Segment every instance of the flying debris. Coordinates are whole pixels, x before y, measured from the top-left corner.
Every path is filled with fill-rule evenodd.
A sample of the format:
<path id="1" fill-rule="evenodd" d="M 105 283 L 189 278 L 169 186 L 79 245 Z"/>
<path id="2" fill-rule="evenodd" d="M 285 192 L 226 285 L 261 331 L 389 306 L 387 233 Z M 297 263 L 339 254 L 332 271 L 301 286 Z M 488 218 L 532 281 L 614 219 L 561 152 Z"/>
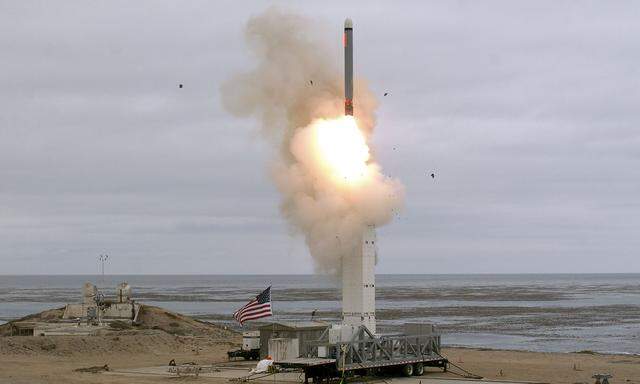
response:
<path id="1" fill-rule="evenodd" d="M 387 96 L 388 94 L 388 92 L 385 92 L 383 96 Z"/>
<path id="2" fill-rule="evenodd" d="M 183 88 L 183 84 L 179 84 L 179 88 L 182 89 Z"/>
<path id="3" fill-rule="evenodd" d="M 433 178 L 431 179 L 435 179 L 435 175 L 436 174 L 432 173 L 429 175 Z"/>
<path id="4" fill-rule="evenodd" d="M 313 80 L 310 80 L 310 85 L 313 85 Z"/>

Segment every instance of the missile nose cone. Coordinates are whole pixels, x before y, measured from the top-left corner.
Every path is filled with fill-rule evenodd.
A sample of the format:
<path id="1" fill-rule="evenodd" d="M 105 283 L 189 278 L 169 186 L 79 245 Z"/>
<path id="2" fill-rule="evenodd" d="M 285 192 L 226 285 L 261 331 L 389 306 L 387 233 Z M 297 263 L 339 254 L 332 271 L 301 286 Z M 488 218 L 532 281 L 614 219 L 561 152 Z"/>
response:
<path id="1" fill-rule="evenodd" d="M 347 18 L 344 23 L 344 27 L 345 29 L 349 28 L 353 28 L 353 23 L 351 19 L 349 18 Z"/>

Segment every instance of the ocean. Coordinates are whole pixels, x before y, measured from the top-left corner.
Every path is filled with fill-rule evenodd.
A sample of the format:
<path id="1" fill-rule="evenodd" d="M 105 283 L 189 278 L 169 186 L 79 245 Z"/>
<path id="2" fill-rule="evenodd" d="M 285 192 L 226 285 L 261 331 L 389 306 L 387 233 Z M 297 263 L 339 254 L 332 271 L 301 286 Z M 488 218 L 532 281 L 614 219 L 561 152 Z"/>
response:
<path id="1" fill-rule="evenodd" d="M 424 321 L 437 324 L 443 335 L 443 343 L 448 345 L 555 352 L 566 352 L 587 350 L 605 353 L 640 354 L 640 274 L 555 274 L 483 275 L 378 275 L 376 284 L 378 328 L 381 333 L 395 333 L 406 321 Z M 312 275 L 111 275 L 103 277 L 94 275 L 16 276 L 0 275 L 0 323 L 50 308 L 61 307 L 66 303 L 81 301 L 81 285 L 87 280 L 103 288 L 107 296 L 115 294 L 115 285 L 126 280 L 133 288 L 133 296 L 137 301 L 158 306 L 237 329 L 242 329 L 232 318 L 232 313 L 267 286 L 271 286 L 275 320 L 310 320 L 312 310 L 317 309 L 315 320 L 338 321 L 340 310 L 340 292 L 336 282 L 329 277 Z M 244 325 L 249 329 L 259 324 Z"/>

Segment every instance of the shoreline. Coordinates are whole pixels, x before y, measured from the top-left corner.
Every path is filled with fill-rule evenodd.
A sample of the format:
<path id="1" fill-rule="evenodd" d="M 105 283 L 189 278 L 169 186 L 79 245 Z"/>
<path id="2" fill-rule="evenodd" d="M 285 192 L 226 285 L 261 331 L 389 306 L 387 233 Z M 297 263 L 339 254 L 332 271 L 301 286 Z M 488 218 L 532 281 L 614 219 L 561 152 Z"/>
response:
<path id="1" fill-rule="evenodd" d="M 462 349 L 485 351 L 504 351 L 519 352 L 542 353 L 573 354 L 599 355 L 608 356 L 623 356 L 640 357 L 640 352 L 634 353 L 635 352 L 615 351 L 603 351 L 586 349 L 586 350 L 565 351 L 545 350 L 540 350 L 522 349 L 503 347 L 490 347 L 479 345 L 470 345 L 460 344 L 442 343 L 443 348 Z M 221 324 L 214 322 L 203 320 L 199 320 L 211 325 L 219 327 L 225 327 L 225 324 Z M 20 319 L 10 319 L 8 320 L 0 320 L 0 326 L 11 322 Z"/>

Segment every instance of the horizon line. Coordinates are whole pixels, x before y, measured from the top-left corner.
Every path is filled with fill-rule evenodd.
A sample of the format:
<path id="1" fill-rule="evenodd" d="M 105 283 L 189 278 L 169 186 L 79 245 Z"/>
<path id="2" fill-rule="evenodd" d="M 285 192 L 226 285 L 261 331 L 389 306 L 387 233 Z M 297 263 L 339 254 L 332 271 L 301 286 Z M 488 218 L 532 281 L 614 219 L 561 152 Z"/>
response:
<path id="1" fill-rule="evenodd" d="M 389 275 L 404 275 L 408 276 L 415 275 L 433 276 L 468 275 L 631 275 L 640 274 L 640 272 L 494 272 L 472 272 L 470 273 L 376 273 L 376 276 Z M 111 274 L 104 274 L 104 276 L 328 276 L 335 276 L 331 274 L 311 273 L 290 273 L 284 274 L 262 273 L 214 273 L 208 274 L 204 273 L 115 273 Z M 0 276 L 103 276 L 99 273 L 64 273 L 42 274 L 25 274 L 21 273 L 5 274 L 0 273 Z"/>

